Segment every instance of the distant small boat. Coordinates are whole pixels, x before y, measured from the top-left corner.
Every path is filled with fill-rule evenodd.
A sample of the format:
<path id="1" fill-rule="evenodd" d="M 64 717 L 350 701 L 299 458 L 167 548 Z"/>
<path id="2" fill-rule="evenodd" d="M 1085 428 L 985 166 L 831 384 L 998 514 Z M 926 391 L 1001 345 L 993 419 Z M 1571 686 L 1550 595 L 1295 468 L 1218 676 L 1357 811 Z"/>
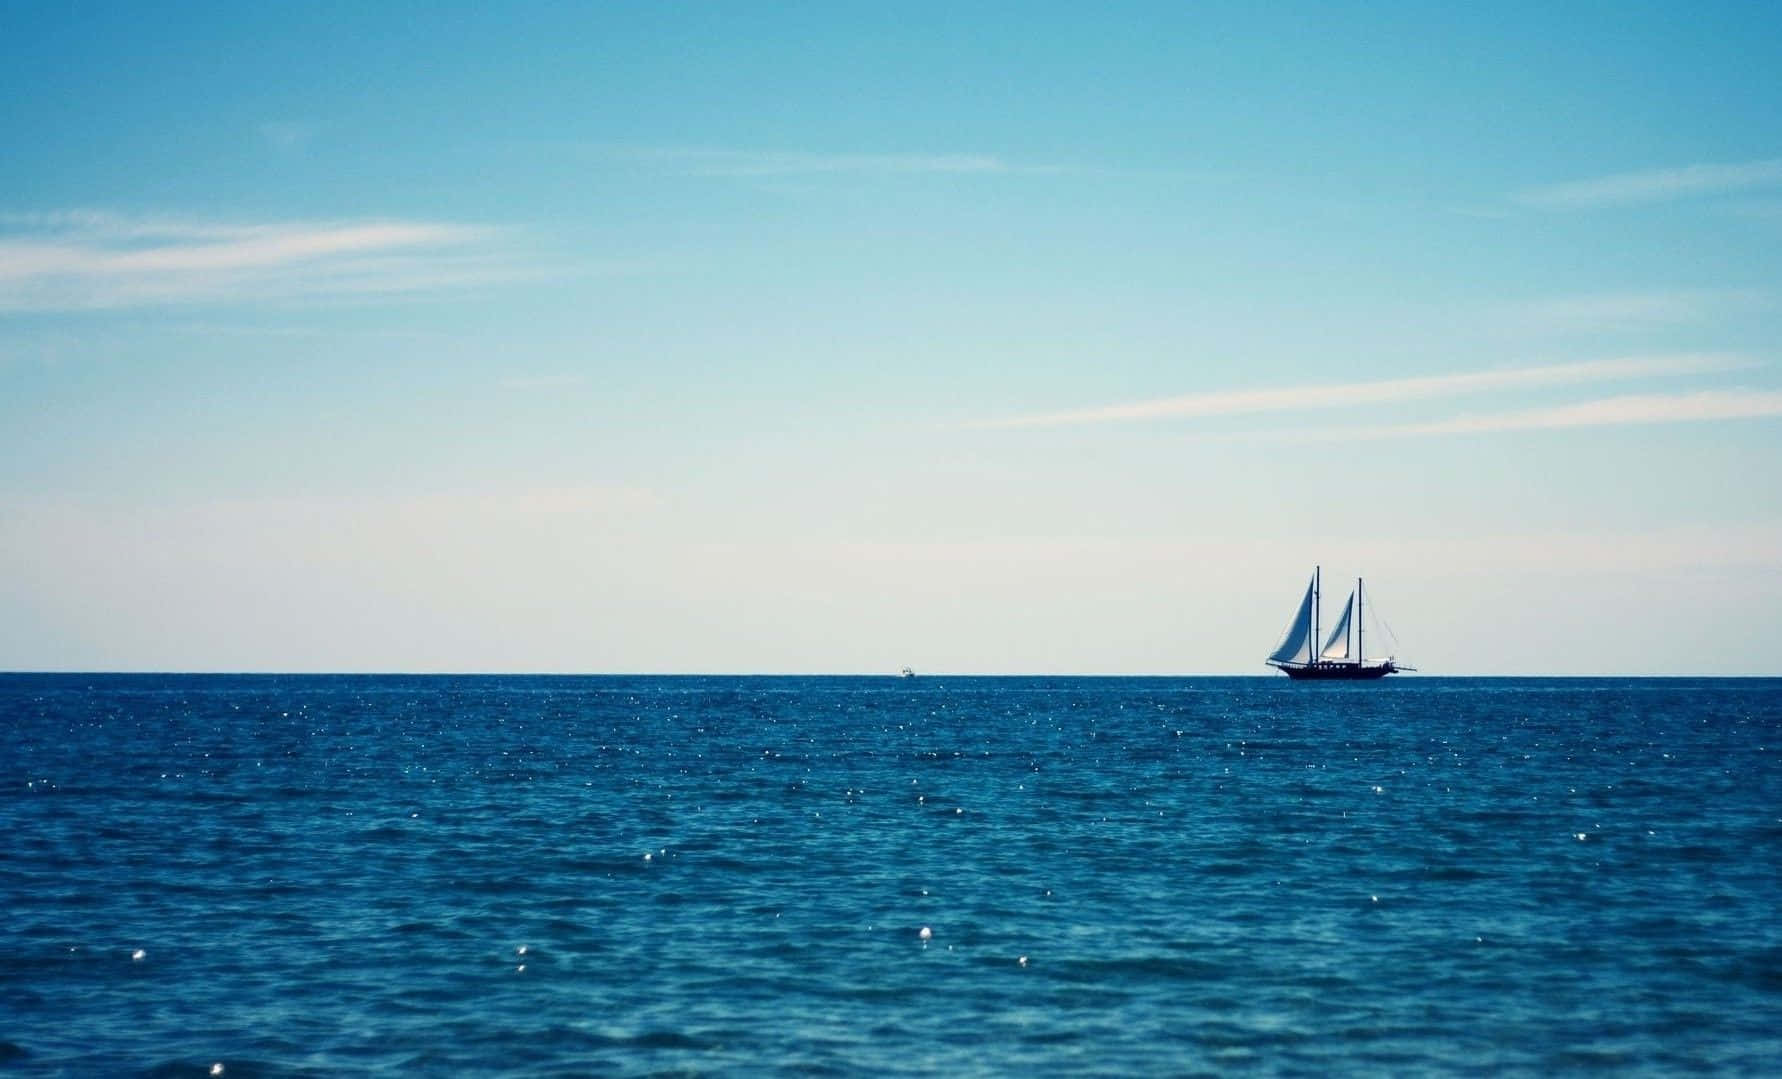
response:
<path id="1" fill-rule="evenodd" d="M 900 677 L 908 679 L 915 678 L 917 673 L 909 666 L 905 666 L 901 668 Z"/>
<path id="2" fill-rule="evenodd" d="M 1321 569 L 1316 568 L 1303 598 L 1278 647 L 1266 661 L 1295 680 L 1372 680 L 1401 671 L 1411 671 L 1415 668 L 1399 663 L 1394 655 L 1368 659 L 1364 637 L 1364 584 L 1359 577 L 1335 625 L 1319 650 L 1316 645 L 1320 639 Z"/>

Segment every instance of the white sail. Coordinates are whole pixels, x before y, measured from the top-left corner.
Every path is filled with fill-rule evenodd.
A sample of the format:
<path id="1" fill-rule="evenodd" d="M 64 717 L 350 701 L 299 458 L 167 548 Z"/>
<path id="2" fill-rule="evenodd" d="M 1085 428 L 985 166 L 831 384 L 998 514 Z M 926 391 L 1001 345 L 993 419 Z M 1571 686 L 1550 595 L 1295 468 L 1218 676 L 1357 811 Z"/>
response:
<path id="1" fill-rule="evenodd" d="M 1312 638 L 1311 611 L 1314 595 L 1315 581 L 1309 583 L 1302 601 L 1279 646 L 1268 658 L 1275 662 L 1308 662 L 1313 645 Z"/>
<path id="2" fill-rule="evenodd" d="M 1355 605 L 1355 594 L 1352 593 L 1331 633 L 1328 637 L 1320 654 L 1320 658 L 1328 660 L 1346 660 L 1351 658 L 1351 645 L 1350 624 Z"/>

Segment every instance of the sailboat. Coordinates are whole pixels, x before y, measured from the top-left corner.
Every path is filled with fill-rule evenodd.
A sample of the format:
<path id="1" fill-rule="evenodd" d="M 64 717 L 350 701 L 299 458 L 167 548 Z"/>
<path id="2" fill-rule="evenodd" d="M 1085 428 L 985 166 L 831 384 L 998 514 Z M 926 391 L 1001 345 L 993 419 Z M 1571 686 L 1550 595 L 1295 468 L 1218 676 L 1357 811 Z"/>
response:
<path id="1" fill-rule="evenodd" d="M 1268 658 L 1267 663 L 1279 669 L 1295 680 L 1368 680 L 1415 668 L 1399 663 L 1394 656 L 1368 658 L 1364 648 L 1364 584 L 1359 576 L 1337 622 L 1327 636 L 1323 636 L 1323 647 L 1314 652 L 1320 633 L 1321 568 L 1317 566 L 1296 613 L 1280 644 Z"/>

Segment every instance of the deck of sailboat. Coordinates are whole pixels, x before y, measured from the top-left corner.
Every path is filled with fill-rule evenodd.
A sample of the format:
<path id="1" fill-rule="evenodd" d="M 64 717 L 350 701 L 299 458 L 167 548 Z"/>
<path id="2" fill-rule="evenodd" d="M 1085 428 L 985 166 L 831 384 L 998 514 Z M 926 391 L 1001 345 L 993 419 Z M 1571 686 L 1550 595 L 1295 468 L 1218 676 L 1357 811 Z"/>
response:
<path id="1" fill-rule="evenodd" d="M 1390 662 L 1370 664 L 1360 664 L 1345 662 L 1323 662 L 1315 664 L 1292 666 L 1276 664 L 1278 668 L 1294 680 L 1369 680 L 1381 678 L 1400 669 Z"/>

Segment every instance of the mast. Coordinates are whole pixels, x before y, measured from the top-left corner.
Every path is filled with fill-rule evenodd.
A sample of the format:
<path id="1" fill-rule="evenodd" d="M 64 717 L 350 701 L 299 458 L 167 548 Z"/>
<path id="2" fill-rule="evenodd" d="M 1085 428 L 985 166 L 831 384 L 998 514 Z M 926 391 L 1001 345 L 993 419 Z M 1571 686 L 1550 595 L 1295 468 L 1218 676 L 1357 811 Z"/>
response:
<path id="1" fill-rule="evenodd" d="M 1357 578 L 1355 622 L 1356 648 L 1356 659 L 1358 665 L 1365 665 L 1362 637 L 1364 624 L 1362 607 L 1363 597 L 1362 578 Z"/>
<path id="2" fill-rule="evenodd" d="M 1319 661 L 1321 651 L 1319 643 L 1321 627 L 1320 609 L 1320 582 L 1321 566 L 1315 566 L 1313 586 L 1313 605 L 1312 614 L 1313 622 L 1312 633 L 1308 649 L 1308 663 L 1315 663 Z"/>

